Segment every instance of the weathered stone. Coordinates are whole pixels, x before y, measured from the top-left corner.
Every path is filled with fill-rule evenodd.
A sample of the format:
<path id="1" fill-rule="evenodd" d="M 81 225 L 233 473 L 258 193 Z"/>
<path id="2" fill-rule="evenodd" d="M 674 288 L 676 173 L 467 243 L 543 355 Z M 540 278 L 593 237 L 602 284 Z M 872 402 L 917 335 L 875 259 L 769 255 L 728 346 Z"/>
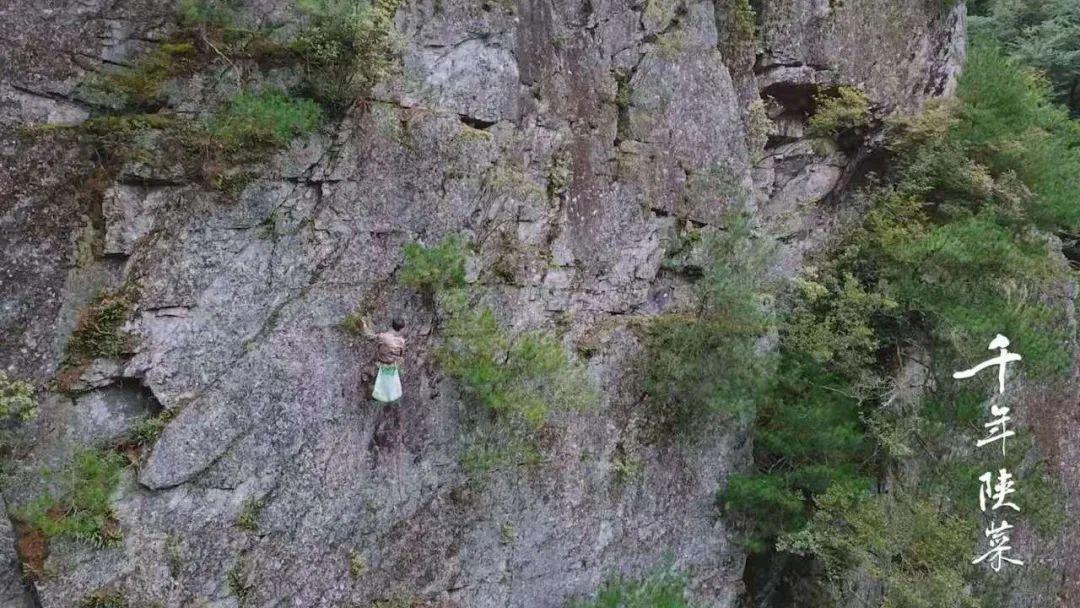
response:
<path id="1" fill-rule="evenodd" d="M 53 542 L 46 566 L 55 576 L 33 583 L 41 607 L 71 606 L 99 588 L 121 591 L 133 605 L 237 607 L 236 581 L 251 585 L 246 605 L 343 606 L 400 596 L 442 606 L 555 607 L 593 591 L 610 575 L 640 575 L 671 561 L 690 574 L 694 593 L 711 606 L 738 606 L 745 553 L 715 508 L 715 491 L 750 461 L 750 447 L 739 427 L 709 428 L 694 446 L 639 439 L 639 345 L 632 323 L 688 304 L 688 274 L 664 266 L 677 224 L 715 229 L 727 209 L 748 209 L 764 232 L 789 238 L 781 262 L 791 275 L 838 220 L 832 197 L 850 166 L 846 156 L 817 157 L 803 138 L 806 103 L 819 86 L 856 85 L 865 87 L 880 117 L 949 90 L 962 47 L 962 9 L 947 13 L 925 0 L 876 1 L 864 8 L 798 0 L 763 1 L 761 73 L 726 56 L 729 32 L 713 1 L 409 0 L 396 13 L 394 42 L 401 48 L 402 66 L 338 123 L 268 160 L 234 201 L 208 188 L 171 159 L 131 162 L 117 174 L 97 173 L 94 155 L 56 132 L 31 141 L 6 131 L 0 168 L 0 363 L 44 386 L 56 375 L 75 319 L 102 287 L 137 286 L 138 298 L 128 326 L 135 352 L 126 361 L 92 361 L 71 386 L 76 397 L 45 391 L 41 420 L 26 431 L 33 441 L 4 490 L 9 513 L 45 489 L 40 470 L 59 466 L 78 445 L 117 439 L 159 407 L 177 414 L 116 494 L 116 510 L 125 538 L 120 547 L 101 549 L 70 541 Z M 508 467 L 477 484 L 459 464 L 480 415 L 436 365 L 440 326 L 427 298 L 397 284 L 405 244 L 433 244 L 450 234 L 464 234 L 477 248 L 468 270 L 470 285 L 513 331 L 566 324 L 566 345 L 578 344 L 603 398 L 594 410 L 555 415 L 541 465 Z M 5 6 L 0 17 L 0 127 L 80 121 L 86 114 L 76 84 L 107 61 L 131 62 L 173 28 L 172 2 L 117 1 Z M 375 324 L 405 321 L 404 400 L 384 408 L 368 400 L 371 346 L 340 327 L 347 314 L 369 311 Z M 777 130 L 766 149 L 750 141 L 746 93 L 778 96 Z M 168 101 L 182 111 L 202 114 L 222 91 L 195 76 L 168 86 Z M 243 2 L 242 23 L 295 29 L 295 9 L 285 0 Z M 629 444 L 641 474 L 621 480 L 612 461 Z M 246 503 L 263 501 L 256 531 L 235 524 Z M 349 553 L 362 556 L 368 568 L 355 580 L 350 574 Z M 251 77 L 287 83 L 295 74 Z M 0 582 L 17 576 L 9 563 Z"/>

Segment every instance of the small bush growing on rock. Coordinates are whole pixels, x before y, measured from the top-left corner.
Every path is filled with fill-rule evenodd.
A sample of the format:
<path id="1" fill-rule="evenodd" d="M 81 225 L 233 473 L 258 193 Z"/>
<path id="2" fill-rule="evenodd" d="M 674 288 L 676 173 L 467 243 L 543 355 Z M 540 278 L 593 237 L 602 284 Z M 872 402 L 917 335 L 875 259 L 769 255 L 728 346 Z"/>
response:
<path id="1" fill-rule="evenodd" d="M 310 133 L 317 127 L 323 113 L 317 103 L 307 99 L 289 97 L 281 91 L 267 90 L 259 92 L 241 92 L 210 120 L 207 130 L 229 150 L 241 150 L 248 147 L 263 148 L 279 148 L 287 146 L 293 138 Z"/>
<path id="2" fill-rule="evenodd" d="M 729 27 L 728 35 L 740 42 L 753 42 L 757 34 L 757 15 L 749 0 L 726 0 L 726 11 Z"/>
<path id="3" fill-rule="evenodd" d="M 354 549 L 349 551 L 348 555 L 349 571 L 350 577 L 355 581 L 366 572 L 368 568 L 368 564 L 367 560 L 364 556 Z"/>
<path id="4" fill-rule="evenodd" d="M 222 192 L 232 199 L 238 198 L 249 185 L 257 179 L 257 174 L 246 171 L 234 171 L 232 172 L 225 172 L 215 173 L 210 176 L 210 185 L 216 189 Z"/>
<path id="5" fill-rule="evenodd" d="M 525 428 L 537 429 L 545 423 L 551 410 L 581 408 L 593 399 L 589 380 L 583 366 L 572 361 L 559 341 L 547 332 L 535 330 L 514 335 L 505 329 L 489 308 L 469 308 L 462 293 L 452 295 L 455 302 L 446 304 L 450 312 L 444 332 L 444 343 L 437 354 L 445 373 L 459 382 L 466 396 L 514 426 L 524 424 Z"/>
<path id="6" fill-rule="evenodd" d="M 430 248 L 413 243 L 405 248 L 405 263 L 399 276 L 402 283 L 430 295 L 442 319 L 443 342 L 436 354 L 443 371 L 457 382 L 465 399 L 491 413 L 501 429 L 509 434 L 502 445 L 496 445 L 488 438 L 471 446 L 465 455 L 464 466 L 474 472 L 529 460 L 537 453 L 530 436 L 544 426 L 552 410 L 582 408 L 595 401 L 596 395 L 584 366 L 571 358 L 553 333 L 543 330 L 513 332 L 497 319 L 493 311 L 472 301 L 465 287 L 466 248 L 463 239 L 451 237 Z"/>
<path id="7" fill-rule="evenodd" d="M 770 119 L 764 100 L 757 99 L 747 107 L 747 129 L 748 147 L 751 154 L 751 160 L 755 165 L 761 161 L 765 153 L 765 149 L 768 143 L 769 137 L 777 133 L 777 125 Z"/>
<path id="8" fill-rule="evenodd" d="M 181 0 L 178 13 L 180 24 L 187 27 L 202 27 L 225 28 L 231 27 L 236 22 L 236 11 L 235 2 L 228 0 Z"/>
<path id="9" fill-rule="evenodd" d="M 135 307 L 127 291 L 116 292 L 102 291 L 96 303 L 81 313 L 75 329 L 67 343 L 67 363 L 74 365 L 90 359 L 119 357 L 128 352 L 128 336 L 121 330 Z"/>
<path id="10" fill-rule="evenodd" d="M 301 59 L 306 83 L 312 96 L 333 110 L 342 110 L 366 94 L 375 83 L 388 75 L 394 64 L 395 46 L 392 34 L 393 18 L 403 0 L 298 0 L 297 4 L 308 19 L 308 25 L 293 46 Z"/>
<path id="11" fill-rule="evenodd" d="M 687 579 L 676 571 L 668 569 L 656 573 L 642 580 L 634 580 L 623 578 L 616 578 L 606 583 L 593 599 L 576 601 L 571 604 L 571 608 L 690 608 L 694 605 L 686 597 Z"/>
<path id="12" fill-rule="evenodd" d="M 820 92 L 814 98 L 816 108 L 808 123 L 808 133 L 813 137 L 835 138 L 843 133 L 863 128 L 869 124 L 870 116 L 870 100 L 864 93 L 855 87 L 841 86 L 833 92 Z"/>
<path id="13" fill-rule="evenodd" d="M 19 424 L 28 422 L 36 417 L 38 413 L 38 404 L 35 394 L 34 386 L 28 382 L 10 376 L 7 372 L 0 370 L 0 456 L 4 455 L 14 448 L 17 443 Z"/>
<path id="14" fill-rule="evenodd" d="M 239 606 L 244 606 L 250 598 L 255 589 L 254 585 L 250 580 L 251 571 L 249 565 L 242 558 L 237 560 L 227 573 L 227 582 L 231 595 L 235 597 Z"/>
<path id="15" fill-rule="evenodd" d="M 965 590 L 968 584 L 964 575 L 972 569 L 970 563 L 971 540 L 977 527 L 941 510 L 939 500 L 930 501 L 911 497 L 902 492 L 874 497 L 858 486 L 837 484 L 817 500 L 817 508 L 808 527 L 782 540 L 780 549 L 803 554 L 813 554 L 822 559 L 832 580 L 836 599 L 842 603 L 850 589 L 848 572 L 865 571 L 884 584 L 884 606 L 950 606 L 973 608 L 981 604 Z"/>
<path id="16" fill-rule="evenodd" d="M 50 538 L 57 537 L 67 537 L 91 543 L 98 546 L 110 545 L 120 541 L 120 531 L 112 505 L 112 496 L 119 484 L 125 460 L 118 454 L 111 451 L 85 449 L 76 452 L 67 468 L 60 473 L 58 494 L 39 498 L 20 510 L 19 516 Z"/>
<path id="17" fill-rule="evenodd" d="M 452 236 L 444 239 L 437 245 L 429 248 L 417 243 L 407 244 L 404 249 L 405 258 L 403 267 L 398 275 L 401 283 L 416 290 L 432 294 L 440 290 L 459 288 L 465 286 L 465 268 L 467 253 L 465 241 L 461 237 Z"/>
<path id="18" fill-rule="evenodd" d="M 840 276 L 827 272 L 820 274 L 812 270 L 795 280 L 797 291 L 795 303 L 784 324 L 784 345 L 790 351 L 804 354 L 820 364 L 825 364 L 857 385 L 867 387 L 878 383 L 868 375 L 867 369 L 874 364 L 880 344 L 876 318 L 892 316 L 898 304 L 876 286 L 868 289 L 849 272 Z"/>
<path id="19" fill-rule="evenodd" d="M 762 310 L 762 301 L 765 249 L 751 237 L 745 216 L 731 216 L 727 232 L 703 239 L 704 260 L 698 285 L 699 306 L 696 311 L 657 317 L 645 330 L 644 383 L 653 422 L 684 431 L 711 415 L 722 414 L 735 419 L 746 419 L 752 416 L 756 403 L 769 381 L 772 357 L 758 349 L 757 340 L 771 330 L 772 318 Z"/>

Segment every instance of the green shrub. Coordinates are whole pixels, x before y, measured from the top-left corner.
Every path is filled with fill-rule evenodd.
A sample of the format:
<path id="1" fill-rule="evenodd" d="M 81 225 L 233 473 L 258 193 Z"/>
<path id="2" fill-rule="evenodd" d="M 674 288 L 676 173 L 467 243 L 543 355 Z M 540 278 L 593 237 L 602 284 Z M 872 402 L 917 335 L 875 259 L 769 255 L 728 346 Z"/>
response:
<path id="1" fill-rule="evenodd" d="M 186 27 L 195 27 L 228 28 L 233 26 L 237 18 L 237 9 L 233 0 L 181 0 L 178 13 L 180 24 Z"/>
<path id="2" fill-rule="evenodd" d="M 515 335 L 507 331 L 490 309 L 472 307 L 462 292 L 450 293 L 441 301 L 449 312 L 443 334 L 444 341 L 437 354 L 439 362 L 447 375 L 457 381 L 467 399 L 484 407 L 513 428 L 536 430 L 543 426 L 553 409 L 572 409 L 584 407 L 595 398 L 588 376 L 583 366 L 572 361 L 561 344 L 553 335 L 541 330 L 526 331 Z"/>
<path id="3" fill-rule="evenodd" d="M 812 520 L 806 528 L 782 539 L 780 549 L 821 558 L 832 582 L 836 605 L 847 605 L 853 600 L 850 572 L 861 571 L 884 585 L 884 606 L 925 606 L 976 607 L 981 604 L 968 591 L 965 576 L 972 571 L 969 561 L 976 526 L 944 511 L 933 502 L 909 496 L 903 492 L 874 496 L 859 486 L 837 484 L 818 499 Z"/>
<path id="4" fill-rule="evenodd" d="M 465 288 L 466 243 L 461 237 L 448 237 L 433 248 L 411 243 L 405 247 L 405 263 L 398 277 L 401 283 L 431 296 L 442 319 L 442 343 L 435 353 L 445 374 L 456 381 L 465 400 L 492 414 L 500 432 L 483 434 L 479 440 L 471 442 L 463 458 L 462 466 L 472 474 L 504 466 L 538 461 L 539 457 L 532 435 L 545 425 L 552 411 L 586 407 L 597 399 L 585 367 L 572 360 L 553 333 L 541 329 L 511 333 L 490 309 L 476 305 Z M 497 442 L 495 434 L 503 435 Z"/>
<path id="5" fill-rule="evenodd" d="M 350 550 L 348 556 L 349 570 L 350 578 L 355 581 L 367 571 L 368 567 L 367 559 L 356 550 Z"/>
<path id="6" fill-rule="evenodd" d="M 1062 370 L 1069 360 L 1062 316 L 1045 303 L 1041 295 L 1063 271 L 1051 258 L 1047 237 L 1010 223 L 990 208 L 982 208 L 979 213 L 934 221 L 929 203 L 918 204 L 918 200 L 889 189 L 877 194 L 861 228 L 857 231 L 835 271 L 861 277 L 861 286 L 879 302 L 888 302 L 894 332 L 906 323 L 927 329 L 936 341 L 939 356 L 968 359 L 978 356 L 992 336 L 1003 331 L 1025 355 L 1025 370 L 1033 374 Z M 807 332 L 791 334 L 796 342 L 806 343 Z M 909 214 L 897 211 L 917 205 Z"/>
<path id="7" fill-rule="evenodd" d="M 98 295 L 98 301 L 80 314 L 76 327 L 68 341 L 66 360 L 71 366 L 93 358 L 110 358 L 121 357 L 129 351 L 128 335 L 121 330 L 134 309 L 134 305 L 126 291 L 113 292 L 103 291 Z"/>
<path id="8" fill-rule="evenodd" d="M 755 166 L 763 160 L 770 136 L 775 135 L 778 131 L 778 127 L 769 116 L 766 104 L 763 100 L 757 99 L 747 107 L 746 115 L 748 147 L 751 153 L 751 160 Z"/>
<path id="9" fill-rule="evenodd" d="M 888 185 L 870 189 L 864 196 L 865 214 L 839 247 L 841 254 L 826 271 L 825 292 L 836 294 L 840 285 L 848 296 L 801 304 L 813 314 L 789 331 L 788 339 L 818 356 L 830 354 L 823 328 L 838 322 L 856 331 L 842 331 L 841 348 L 873 328 L 883 336 L 929 332 L 937 356 L 972 360 L 996 332 L 1006 333 L 1025 357 L 1025 371 L 1034 374 L 1062 371 L 1070 361 L 1063 317 L 1047 304 L 1047 289 L 1064 278 L 1064 267 L 1052 258 L 1048 230 L 1070 230 L 1076 206 L 1065 201 L 1080 170 L 1073 144 L 1075 129 L 1061 110 L 1051 108 L 1039 83 L 1006 63 L 997 51 L 975 47 L 960 84 L 957 102 L 938 105 L 919 118 L 903 121 L 891 141 L 896 167 Z M 860 348 L 863 360 L 875 348 L 871 339 Z M 859 357 L 842 357 L 841 365 L 857 367 Z M 1046 149 L 1056 150 L 1054 161 L 1040 155 Z"/>
<path id="10" fill-rule="evenodd" d="M 755 12 L 751 5 L 749 0 L 728 0 L 729 8 L 729 13 L 732 17 L 732 24 L 739 37 L 745 40 L 754 38 L 756 34 L 756 23 L 757 17 Z"/>
<path id="11" fill-rule="evenodd" d="M 860 401 L 847 391 L 847 383 L 841 378 L 824 370 L 819 363 L 785 352 L 778 370 L 777 380 L 761 406 L 755 426 L 755 449 L 771 471 L 796 470 L 801 467 L 829 467 L 839 472 L 834 475 L 849 474 L 856 463 L 868 463 L 872 452 L 860 420 Z M 828 484 L 808 483 L 797 487 L 808 492 L 822 493 Z M 813 475 L 794 475 L 809 481 Z"/>
<path id="12" fill-rule="evenodd" d="M 751 419 L 757 403 L 769 380 L 772 358 L 767 354 L 758 352 L 756 342 L 761 333 L 742 326 L 732 326 L 717 319 L 698 319 L 673 316 L 660 316 L 650 322 L 645 335 L 644 387 L 647 394 L 651 421 L 660 427 L 685 432 L 701 427 L 697 424 L 718 414 L 737 420 Z"/>
<path id="13" fill-rule="evenodd" d="M 250 580 L 251 571 L 249 566 L 242 558 L 237 560 L 227 573 L 227 583 L 231 595 L 236 598 L 239 606 L 244 606 L 251 597 L 255 589 L 254 585 Z"/>
<path id="14" fill-rule="evenodd" d="M 757 15 L 749 0 L 725 0 L 717 3 L 716 10 L 722 39 L 720 48 L 724 55 L 724 60 L 730 65 L 733 60 L 741 63 L 752 62 L 757 45 Z"/>
<path id="15" fill-rule="evenodd" d="M 870 121 L 870 100 L 858 87 L 842 86 L 834 90 L 819 92 L 814 99 L 815 109 L 807 124 L 809 136 L 834 139 L 842 134 L 867 127 Z"/>
<path id="16" fill-rule="evenodd" d="M 726 513 L 733 515 L 741 515 L 750 519 L 751 531 L 740 540 L 749 551 L 758 552 L 767 550 L 778 537 L 785 533 L 802 529 L 805 525 L 808 508 L 804 503 L 804 495 L 790 487 L 783 475 L 765 473 L 748 475 L 736 474 L 729 478 L 724 489 L 718 493 L 718 498 Z"/>
<path id="17" fill-rule="evenodd" d="M 1080 5 L 1074 0 L 1042 0 L 1035 2 L 1024 0 L 981 0 L 977 2 L 968 2 L 969 15 L 982 15 L 969 20 L 971 36 L 977 40 L 997 43 L 1008 51 L 1009 59 L 1046 75 L 1052 86 L 1055 101 L 1063 104 L 1076 114 L 1080 106 L 1076 85 L 1080 79 L 1080 64 L 1078 40 L 1080 33 Z"/>
<path id="18" fill-rule="evenodd" d="M 392 34 L 393 18 L 403 0 L 297 0 L 298 7 L 307 16 L 308 24 L 293 47 L 301 58 L 306 83 L 313 97 L 333 110 L 341 111 L 365 95 L 375 83 L 389 74 L 393 67 L 396 50 Z"/>
<path id="19" fill-rule="evenodd" d="M 890 316 L 897 305 L 878 285 L 868 289 L 850 273 L 837 274 L 825 273 L 819 275 L 813 270 L 795 280 L 799 293 L 795 294 L 795 303 L 786 320 L 783 342 L 786 350 L 807 355 L 819 364 L 825 364 L 858 385 L 873 385 L 877 383 L 868 377 L 868 371 L 876 361 L 876 354 L 880 346 L 877 318 Z"/>
<path id="20" fill-rule="evenodd" d="M 257 179 L 257 175 L 251 172 L 245 171 L 239 171 L 235 172 L 223 172 L 214 174 L 211 178 L 210 185 L 214 188 L 222 192 L 232 199 L 238 198 L 249 185 Z"/>
<path id="21" fill-rule="evenodd" d="M 69 466 L 59 476 L 59 494 L 41 497 L 20 510 L 19 516 L 50 538 L 67 537 L 102 546 L 116 544 L 120 539 L 120 531 L 112 505 L 112 496 L 118 487 L 124 466 L 124 458 L 115 452 L 85 449 L 75 453 Z"/>
<path id="22" fill-rule="evenodd" d="M 752 551 L 768 550 L 778 536 L 800 530 L 813 507 L 813 498 L 824 493 L 834 485 L 858 485 L 869 488 L 877 471 L 872 457 L 874 447 L 863 424 L 859 399 L 850 394 L 850 384 L 840 376 L 827 371 L 809 356 L 783 351 L 774 383 L 762 399 L 754 425 L 754 474 L 733 476 L 717 497 L 726 512 L 742 515 L 750 521 L 750 529 L 745 542 Z"/>
<path id="23" fill-rule="evenodd" d="M 643 382 L 652 421 L 661 426 L 687 431 L 703 419 L 719 414 L 740 420 L 752 418 L 755 405 L 768 383 L 774 359 L 758 347 L 758 339 L 772 330 L 772 317 L 763 311 L 762 300 L 765 251 L 751 236 L 745 216 L 731 216 L 725 233 L 707 236 L 700 241 L 703 261 L 697 287 L 699 303 L 695 312 L 657 316 L 644 331 Z"/>
<path id="24" fill-rule="evenodd" d="M 209 132 L 229 150 L 242 150 L 248 148 L 279 148 L 287 146 L 292 139 L 309 133 L 316 129 L 322 117 L 322 109 L 314 102 L 307 99 L 292 98 L 280 91 L 265 90 L 260 92 L 241 92 L 211 119 L 208 125 Z"/>
<path id="25" fill-rule="evenodd" d="M 633 580 L 618 578 L 608 581 L 592 599 L 576 601 L 571 604 L 571 608 L 689 608 L 693 605 L 686 598 L 687 579 L 674 570 L 662 570 L 642 580 Z"/>
<path id="26" fill-rule="evenodd" d="M 978 477 L 988 471 L 1008 470 L 1013 476 L 1018 489 L 1015 502 L 1021 507 L 1019 513 L 1010 513 L 1009 521 L 1018 526 L 1036 530 L 1043 538 L 1052 538 L 1059 533 L 1065 521 L 1065 494 L 1060 475 L 1049 467 L 1033 434 L 1023 427 L 1015 428 L 1016 435 L 1008 439 L 1004 457 L 999 449 L 985 448 L 969 450 L 957 450 L 958 445 L 974 446 L 976 441 L 986 435 L 982 425 L 986 421 L 985 401 L 994 388 L 980 390 L 970 389 L 970 380 L 961 385 L 952 378 L 935 378 L 936 388 L 923 402 L 918 415 L 906 417 L 914 422 L 921 449 L 930 455 L 930 461 L 913 481 L 921 496 L 978 496 L 980 487 Z M 979 523 L 979 511 L 971 512 L 962 500 L 957 507 L 960 515 Z"/>
<path id="27" fill-rule="evenodd" d="M 414 289 L 431 294 L 441 290 L 463 287 L 465 283 L 465 266 L 467 258 L 466 242 L 461 237 L 452 236 L 444 239 L 436 246 L 426 247 L 417 243 L 407 244 L 404 249 L 404 264 L 398 276 L 401 283 Z"/>
<path id="28" fill-rule="evenodd" d="M 1036 75 L 1016 67 L 993 47 L 976 45 L 970 51 L 957 93 L 961 101 L 960 119 L 954 127 L 952 135 L 961 142 L 975 160 L 986 166 L 994 177 L 1015 173 L 1034 196 L 1026 205 L 1025 214 L 1043 229 L 1080 232 L 1080 210 L 1073 199 L 1080 180 L 1080 125 L 1069 118 L 1068 113 L 1051 101 L 1046 82 Z"/>

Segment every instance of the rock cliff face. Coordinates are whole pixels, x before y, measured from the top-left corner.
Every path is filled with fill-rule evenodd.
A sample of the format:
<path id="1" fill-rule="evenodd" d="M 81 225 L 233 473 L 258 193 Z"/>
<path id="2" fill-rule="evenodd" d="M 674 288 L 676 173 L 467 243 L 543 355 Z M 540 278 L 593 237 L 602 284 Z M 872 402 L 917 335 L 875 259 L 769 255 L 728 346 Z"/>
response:
<path id="1" fill-rule="evenodd" d="M 392 30 L 400 65 L 334 124 L 268 159 L 234 198 L 194 181 L 163 153 L 105 171 L 96 152 L 40 125 L 78 124 L 99 111 L 79 86 L 92 74 L 152 53 L 177 27 L 173 3 L 159 0 L 43 0 L 0 7 L 0 123 L 5 131 L 0 176 L 0 366 L 40 386 L 41 415 L 24 429 L 3 494 L 10 516 L 49 487 L 43 470 L 60 468 L 79 446 L 121 441 L 142 419 L 166 411 L 176 416 L 128 470 L 113 501 L 123 541 L 105 548 L 58 538 L 49 543 L 43 571 L 23 584 L 13 542 L 28 551 L 24 530 L 6 530 L 3 605 L 71 606 L 103 589 L 141 606 L 347 606 L 394 598 L 414 605 L 554 607 L 592 591 L 611 574 L 641 574 L 671 561 L 691 574 L 693 591 L 713 606 L 736 606 L 745 557 L 713 499 L 727 475 L 750 461 L 745 428 L 716 428 L 691 446 L 647 437 L 638 432 L 635 319 L 668 311 L 687 299 L 688 277 L 663 265 L 683 227 L 715 224 L 727 209 L 748 208 L 764 232 L 780 240 L 775 273 L 790 277 L 844 215 L 843 196 L 875 162 L 874 136 L 822 156 L 802 137 L 815 93 L 848 84 L 866 91 L 876 118 L 917 109 L 929 98 L 949 93 L 963 52 L 964 9 L 932 0 L 768 0 L 755 4 L 749 25 L 739 2 L 682 0 L 407 0 L 397 9 Z M 449 234 L 466 234 L 478 250 L 468 276 L 500 318 L 514 328 L 557 327 L 568 351 L 579 351 L 603 397 L 597 408 L 553 417 L 539 465 L 498 468 L 478 484 L 459 465 L 475 418 L 433 359 L 440 327 L 428 301 L 395 280 L 406 243 L 434 243 Z M 122 356 L 64 366 L 65 346 L 81 314 L 103 289 L 135 292 L 124 329 L 133 338 Z M 402 403 L 382 408 L 369 400 L 372 345 L 341 330 L 342 319 L 360 307 L 381 327 L 400 317 L 408 343 Z M 192 114 L 231 86 L 233 66 L 221 61 L 208 71 L 172 79 L 165 88 L 168 106 Z M 290 27 L 299 17 L 288 0 L 250 0 L 241 7 L 249 27 Z M 237 526 L 238 516 L 260 503 L 257 526 Z M 619 473 L 629 453 L 641 471 L 631 477 Z"/>

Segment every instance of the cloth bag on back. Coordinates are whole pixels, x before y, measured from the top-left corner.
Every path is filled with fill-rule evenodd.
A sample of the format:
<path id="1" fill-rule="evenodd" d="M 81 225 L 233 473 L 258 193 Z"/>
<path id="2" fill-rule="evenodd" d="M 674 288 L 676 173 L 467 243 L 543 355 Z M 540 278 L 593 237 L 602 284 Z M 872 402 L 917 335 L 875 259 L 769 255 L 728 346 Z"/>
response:
<path id="1" fill-rule="evenodd" d="M 378 367 L 378 374 L 374 386 L 372 397 L 376 400 L 382 402 L 390 402 L 395 401 L 401 398 L 402 392 L 400 379 L 399 366 L 395 365 L 380 365 Z"/>
<path id="2" fill-rule="evenodd" d="M 403 360 L 405 341 L 403 337 L 395 331 L 391 330 L 377 335 L 378 345 L 377 362 L 379 371 L 373 388 L 372 397 L 376 400 L 382 402 L 392 402 L 401 398 L 402 392 L 400 377 L 400 366 Z"/>

